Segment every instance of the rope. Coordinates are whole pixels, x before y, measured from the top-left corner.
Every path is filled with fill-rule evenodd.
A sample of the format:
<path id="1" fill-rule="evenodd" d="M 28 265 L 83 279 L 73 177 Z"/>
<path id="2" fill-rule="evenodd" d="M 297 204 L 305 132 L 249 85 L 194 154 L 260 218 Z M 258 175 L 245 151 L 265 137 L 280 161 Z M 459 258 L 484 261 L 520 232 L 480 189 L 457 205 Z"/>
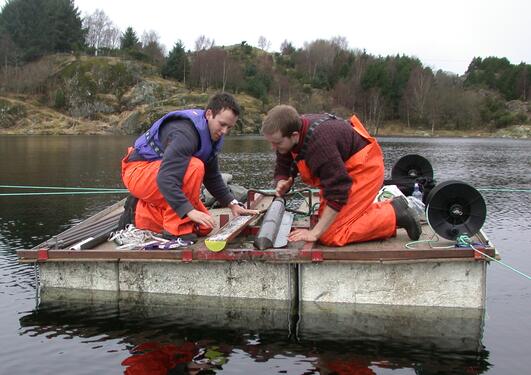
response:
<path id="1" fill-rule="evenodd" d="M 484 191 L 503 192 L 522 192 L 531 193 L 531 189 L 521 189 L 503 188 L 477 188 L 476 190 L 480 191 Z"/>
<path id="2" fill-rule="evenodd" d="M 125 192 L 125 189 L 117 188 L 110 188 L 88 187 L 69 187 L 47 186 L 36 186 L 14 185 L 0 185 L 0 188 L 30 189 L 47 189 L 60 190 L 99 191 L 116 191 Z M 477 188 L 476 190 L 480 191 L 503 192 L 522 192 L 531 193 L 531 189 L 525 189 L 503 188 L 492 188 Z M 260 193 L 267 194 L 274 194 L 276 190 L 270 189 L 259 190 Z M 312 192 L 319 192 L 319 189 L 311 189 Z"/>
<path id="3" fill-rule="evenodd" d="M 465 234 L 458 236 L 456 241 L 457 246 L 464 247 L 469 247 L 481 255 L 495 262 L 500 264 L 505 267 L 526 278 L 531 280 L 531 276 L 528 275 L 507 264 L 484 253 L 478 249 L 475 248 L 470 237 Z"/>
<path id="4" fill-rule="evenodd" d="M 444 246 L 440 246 L 436 247 L 431 244 L 439 242 L 439 237 L 434 233 L 432 237 L 430 239 L 426 240 L 419 240 L 406 243 L 405 246 L 408 249 L 416 249 L 412 245 L 423 243 L 427 243 L 430 247 L 432 249 L 450 249 L 455 247 L 455 245 Z"/>
<path id="5" fill-rule="evenodd" d="M 0 188 L 5 188 L 28 189 L 42 189 L 65 190 L 76 190 L 99 191 L 113 191 L 120 190 L 118 191 L 123 191 L 126 189 L 118 188 L 110 188 L 88 187 L 68 187 L 46 186 L 35 186 L 7 185 L 0 185 Z"/>
<path id="6" fill-rule="evenodd" d="M 412 245 L 422 243 L 428 243 L 431 249 L 450 249 L 455 247 L 454 245 L 446 246 L 435 247 L 430 244 L 438 242 L 438 238 L 437 240 L 423 240 L 413 241 L 405 244 L 405 247 L 408 249 L 415 249 L 415 247 L 410 246 Z"/>
<path id="7" fill-rule="evenodd" d="M 128 190 L 121 188 L 107 188 L 85 187 L 87 188 L 79 187 L 70 187 L 48 186 L 38 186 L 16 185 L 0 185 L 0 188 L 27 189 L 54 190 L 70 190 L 67 192 L 42 192 L 20 193 L 0 193 L 0 197 L 3 196 L 31 196 L 54 195 L 67 195 L 90 194 L 110 194 L 127 193 Z"/>
<path id="8" fill-rule="evenodd" d="M 128 191 L 124 189 L 115 189 L 117 190 L 101 191 L 83 191 L 75 192 L 77 191 L 67 192 L 61 192 L 33 193 L 0 193 L 0 197 L 3 196 L 33 196 L 56 195 L 77 195 L 82 194 L 80 195 L 87 194 L 112 194 L 127 193 Z"/>
<path id="9" fill-rule="evenodd" d="M 410 242 L 405 244 L 406 249 L 416 249 L 412 245 L 423 243 L 428 243 L 431 249 L 449 249 L 457 247 L 469 247 L 476 252 L 492 261 L 496 262 L 505 267 L 530 280 L 531 280 L 530 276 L 501 261 L 490 256 L 475 248 L 471 239 L 468 235 L 464 234 L 457 237 L 455 245 L 446 246 L 438 247 L 434 247 L 430 244 L 440 241 L 436 233 L 431 239 L 425 240 L 419 240 Z"/>

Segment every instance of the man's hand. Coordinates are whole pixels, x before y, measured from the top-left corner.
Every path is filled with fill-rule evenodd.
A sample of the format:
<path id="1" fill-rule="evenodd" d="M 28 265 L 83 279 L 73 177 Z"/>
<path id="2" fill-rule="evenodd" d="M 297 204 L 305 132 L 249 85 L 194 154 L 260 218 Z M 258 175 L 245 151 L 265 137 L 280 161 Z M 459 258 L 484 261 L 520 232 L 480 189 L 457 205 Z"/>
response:
<path id="1" fill-rule="evenodd" d="M 294 181 L 293 177 L 290 177 L 286 180 L 279 180 L 277 183 L 275 191 L 276 196 L 281 197 L 282 197 L 289 191 L 292 186 Z"/>
<path id="2" fill-rule="evenodd" d="M 301 241 L 314 242 L 318 240 L 318 238 L 312 231 L 305 229 L 296 229 L 290 233 L 288 237 L 288 241 L 292 242 Z"/>
<path id="3" fill-rule="evenodd" d="M 255 215 L 259 213 L 259 211 L 257 210 L 246 209 L 238 204 L 230 204 L 229 207 L 231 210 L 234 217 L 242 215 Z"/>
<path id="4" fill-rule="evenodd" d="M 209 214 L 195 209 L 193 209 L 187 213 L 187 215 L 193 222 L 198 224 L 201 226 L 209 228 L 214 228 L 215 224 L 213 217 Z"/>
<path id="5" fill-rule="evenodd" d="M 313 242 L 317 241 L 321 236 L 330 226 L 339 213 L 328 206 L 325 206 L 319 219 L 317 223 L 311 230 L 303 229 L 297 229 L 291 232 L 287 239 L 291 242 L 300 241 L 304 241 Z"/>

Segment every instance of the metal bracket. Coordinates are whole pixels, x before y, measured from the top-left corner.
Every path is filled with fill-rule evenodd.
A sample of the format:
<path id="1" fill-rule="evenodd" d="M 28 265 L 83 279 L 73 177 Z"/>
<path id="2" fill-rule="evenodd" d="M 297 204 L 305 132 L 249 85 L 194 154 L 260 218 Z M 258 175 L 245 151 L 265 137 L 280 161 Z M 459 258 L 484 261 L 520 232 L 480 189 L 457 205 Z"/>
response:
<path id="1" fill-rule="evenodd" d="M 323 257 L 323 252 L 319 250 L 312 250 L 311 252 L 311 256 L 312 262 L 317 263 L 323 262 L 324 258 Z"/>
<path id="2" fill-rule="evenodd" d="M 186 249 L 181 251 L 181 261 L 184 263 L 188 263 L 192 262 L 193 258 L 193 253 L 191 249 Z"/>
<path id="3" fill-rule="evenodd" d="M 49 259 L 48 253 L 48 249 L 46 248 L 40 248 L 42 249 L 38 249 L 37 257 L 37 261 L 45 261 L 48 259 Z"/>

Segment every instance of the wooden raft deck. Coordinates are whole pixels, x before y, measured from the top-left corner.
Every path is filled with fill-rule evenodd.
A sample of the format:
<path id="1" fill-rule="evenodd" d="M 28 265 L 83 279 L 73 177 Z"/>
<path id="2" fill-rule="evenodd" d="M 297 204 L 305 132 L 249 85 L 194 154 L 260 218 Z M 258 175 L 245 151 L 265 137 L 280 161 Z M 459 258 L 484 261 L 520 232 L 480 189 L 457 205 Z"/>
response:
<path id="1" fill-rule="evenodd" d="M 445 260 L 445 259 L 480 260 L 484 258 L 470 248 L 443 248 L 453 246 L 454 242 L 440 238 L 437 242 L 432 242 L 432 246 L 427 242 L 420 242 L 412 245 L 413 249 L 408 249 L 404 246 L 410 241 L 405 230 L 399 229 L 396 236 L 385 240 L 365 242 L 339 247 L 329 247 L 314 243 L 297 242 L 288 244 L 287 248 L 277 249 L 257 250 L 253 245 L 254 236 L 259 228 L 256 221 L 252 223 L 221 252 L 213 252 L 207 249 L 204 242 L 205 238 L 201 238 L 193 245 L 187 248 L 168 250 L 117 250 L 117 244 L 107 241 L 92 249 L 82 250 L 70 250 L 61 248 L 61 239 L 70 229 L 55 237 L 31 249 L 17 251 L 20 262 L 81 260 L 88 261 L 118 260 L 127 261 L 180 261 L 184 262 L 201 261 L 225 261 L 252 260 L 274 262 L 293 262 L 297 263 L 330 261 L 371 262 Z M 74 227 L 89 227 L 110 217 L 118 215 L 123 211 L 123 202 L 120 202 L 91 217 Z M 488 245 L 481 247 L 481 251 L 492 257 L 496 257 L 496 251 L 482 232 L 481 232 L 472 238 L 475 242 Z M 219 228 L 221 217 L 230 217 L 230 210 L 223 208 L 212 210 L 213 215 L 218 218 L 214 234 Z M 434 232 L 427 224 L 423 224 L 420 241 L 437 238 Z M 292 227 L 309 228 L 309 217 L 295 220 Z M 266 199 L 256 205 L 257 210 L 266 207 L 270 200 Z"/>

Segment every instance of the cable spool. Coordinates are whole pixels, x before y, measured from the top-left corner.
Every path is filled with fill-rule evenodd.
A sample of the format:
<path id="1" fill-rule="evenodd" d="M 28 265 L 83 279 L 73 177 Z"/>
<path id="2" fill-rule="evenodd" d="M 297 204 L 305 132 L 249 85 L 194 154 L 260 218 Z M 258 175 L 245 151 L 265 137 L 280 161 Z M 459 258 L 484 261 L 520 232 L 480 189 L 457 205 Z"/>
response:
<path id="1" fill-rule="evenodd" d="M 433 179 L 433 170 L 431 165 L 429 161 L 425 158 L 419 155 L 415 154 L 410 154 L 404 156 L 397 161 L 393 167 L 391 172 L 391 176 L 392 180 L 415 180 L 422 177 Z"/>
<path id="2" fill-rule="evenodd" d="M 403 194 L 407 196 L 413 194 L 415 182 L 421 186 L 421 192 L 424 194 L 422 200 L 425 205 L 427 197 L 432 188 L 435 186 L 435 182 L 433 178 L 433 170 L 429 161 L 425 158 L 416 154 L 411 154 L 401 157 L 394 165 L 391 172 L 391 179 L 387 180 L 384 180 L 384 185 L 396 185 Z"/>
<path id="3" fill-rule="evenodd" d="M 480 193 L 473 187 L 467 183 L 455 180 L 450 180 L 437 185 L 432 189 L 427 198 L 426 217 L 429 225 L 436 233 L 442 237 L 450 240 L 454 240 L 461 235 L 466 234 L 470 237 L 478 233 L 485 221 L 486 217 L 486 205 L 484 200 Z"/>

